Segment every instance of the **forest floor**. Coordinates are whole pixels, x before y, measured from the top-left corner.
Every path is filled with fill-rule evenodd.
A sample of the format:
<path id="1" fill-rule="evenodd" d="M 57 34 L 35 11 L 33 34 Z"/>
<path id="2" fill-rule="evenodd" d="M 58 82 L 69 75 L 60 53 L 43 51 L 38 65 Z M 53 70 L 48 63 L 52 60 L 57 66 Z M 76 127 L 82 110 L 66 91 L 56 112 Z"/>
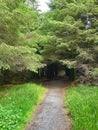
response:
<path id="1" fill-rule="evenodd" d="M 48 82 L 44 85 L 48 88 L 48 92 L 43 102 L 39 105 L 35 116 L 29 123 L 28 128 L 27 126 L 26 130 L 70 130 L 71 128 L 71 123 L 69 118 L 68 115 L 67 109 L 65 109 L 64 99 L 65 95 L 65 91 L 67 90 L 67 85 L 65 85 L 65 82 L 59 81 L 51 81 L 49 82 Z"/>

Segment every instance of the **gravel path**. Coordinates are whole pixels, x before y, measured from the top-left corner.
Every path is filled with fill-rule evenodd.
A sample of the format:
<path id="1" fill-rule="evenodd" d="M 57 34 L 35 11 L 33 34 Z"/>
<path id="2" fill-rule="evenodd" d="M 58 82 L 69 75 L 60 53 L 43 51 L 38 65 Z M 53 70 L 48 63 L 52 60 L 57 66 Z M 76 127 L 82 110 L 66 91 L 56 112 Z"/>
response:
<path id="1" fill-rule="evenodd" d="M 36 116 L 30 123 L 27 129 L 25 130 L 70 130 L 70 120 L 67 115 L 67 111 L 64 108 L 64 99 L 65 89 L 64 85 L 65 86 L 64 82 L 58 81 L 52 81 L 48 83 L 48 87 L 49 91 L 45 99 L 41 105 L 41 107 L 37 114 L 36 115 Z"/>

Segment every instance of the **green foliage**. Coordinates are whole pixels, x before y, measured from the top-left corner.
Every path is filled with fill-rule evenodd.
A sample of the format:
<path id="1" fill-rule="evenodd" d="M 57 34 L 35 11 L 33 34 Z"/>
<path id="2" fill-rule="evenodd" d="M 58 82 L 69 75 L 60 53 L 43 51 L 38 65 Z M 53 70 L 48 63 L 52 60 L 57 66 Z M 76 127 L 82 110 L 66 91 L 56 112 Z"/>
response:
<path id="1" fill-rule="evenodd" d="M 1 61 L 0 59 L 1 65 L 0 63 L 0 68 L 4 70 L 5 69 L 9 69 L 13 71 L 21 71 L 26 69 L 29 70 L 36 72 L 37 72 L 37 69 L 44 66 L 42 65 L 44 64 L 42 64 L 38 62 L 42 60 L 40 59 L 42 59 L 40 55 L 36 54 L 35 55 L 36 49 L 24 46 L 17 46 L 19 47 L 10 46 L 4 43 L 3 42 L 0 46 L 0 57 Z"/>
<path id="2" fill-rule="evenodd" d="M 28 118 L 31 118 L 32 114 L 34 115 L 35 109 L 38 104 L 42 99 L 45 92 L 45 88 L 41 87 L 43 86 L 37 86 L 39 85 L 28 83 L 30 84 L 25 84 L 17 86 L 11 87 L 0 89 L 0 130 L 20 130 L 24 129 L 24 127 L 28 122 Z"/>
<path id="3" fill-rule="evenodd" d="M 59 0 L 52 0 L 52 2 L 50 4 L 51 11 L 45 14 L 43 18 L 43 23 L 40 28 L 41 28 L 41 31 L 46 35 L 55 37 L 55 41 L 51 44 L 48 40 L 48 44 L 44 47 L 43 54 L 44 59 L 51 59 L 51 61 L 55 61 L 55 60 L 61 63 L 66 65 L 70 68 L 71 66 L 76 68 L 80 66 L 82 64 L 92 64 L 96 66 L 98 60 L 97 55 L 98 54 L 96 48 L 98 48 L 98 30 L 97 26 L 98 22 L 97 20 L 98 14 L 97 12 L 98 8 L 98 4 L 96 1 L 92 0 L 87 0 L 89 1 L 83 0 L 61 0 L 59 3 Z M 87 28 L 88 23 L 90 23 L 90 28 Z"/>
<path id="4" fill-rule="evenodd" d="M 36 72 L 37 72 L 38 68 L 42 68 L 44 65 L 41 63 L 42 59 L 42 58 L 39 52 L 38 51 L 39 48 L 36 42 L 37 37 L 39 37 L 40 33 L 38 36 L 37 31 L 37 29 L 39 25 L 38 21 L 39 19 L 37 11 L 27 5 L 24 0 L 17 0 L 19 1 L 11 0 L 6 0 L 4 1 L 0 0 L 0 69 L 4 70 L 5 69 L 10 69 L 11 71 L 15 71 L 30 70 Z"/>
<path id="5" fill-rule="evenodd" d="M 38 68 L 41 68 L 45 65 L 41 63 L 43 63 L 56 61 L 69 66 L 69 69 L 72 65 L 75 68 L 82 64 L 90 64 L 96 67 L 98 63 L 98 50 L 97 52 L 98 44 L 98 19 L 97 21 L 98 13 L 98 4 L 97 0 L 60 0 L 62 1 L 56 0 L 52 0 L 49 5 L 51 9 L 48 13 L 41 14 L 36 10 L 37 4 L 35 0 L 30 0 L 32 7 L 24 0 L 0 0 L 0 48 L 1 46 L 0 53 L 0 70 L 5 69 L 11 69 L 15 71 L 21 71 L 27 69 L 32 71 L 37 72 Z"/>
<path id="6" fill-rule="evenodd" d="M 65 104 L 66 104 L 69 110 L 70 116 L 71 114 L 72 120 L 73 130 L 83 130 L 81 129 L 88 130 L 97 130 L 98 128 L 98 107 L 97 103 L 98 99 L 98 88 L 96 87 L 89 87 L 81 85 L 77 88 L 73 88 L 69 89 L 66 93 L 66 100 Z"/>
<path id="7" fill-rule="evenodd" d="M 75 68 L 76 62 L 76 61 L 65 60 L 64 62 L 64 60 L 60 60 L 60 61 L 63 65 L 67 65 L 68 68 Z"/>
<path id="8" fill-rule="evenodd" d="M 90 73 L 94 76 L 98 76 L 98 68 L 94 68 L 92 72 Z"/>

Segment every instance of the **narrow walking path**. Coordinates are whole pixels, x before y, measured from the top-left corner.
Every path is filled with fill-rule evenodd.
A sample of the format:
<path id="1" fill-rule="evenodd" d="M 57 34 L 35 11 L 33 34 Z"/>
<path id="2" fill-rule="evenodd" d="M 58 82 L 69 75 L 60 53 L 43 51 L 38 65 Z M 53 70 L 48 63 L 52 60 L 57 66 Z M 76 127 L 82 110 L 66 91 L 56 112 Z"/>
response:
<path id="1" fill-rule="evenodd" d="M 45 99 L 43 103 L 42 104 L 41 108 L 37 114 L 33 121 L 31 121 L 27 129 L 25 130 L 70 130 L 70 121 L 68 117 L 65 109 L 64 108 L 64 100 L 65 90 L 65 86 L 64 82 L 58 81 L 52 81 L 48 83 L 48 87 L 49 91 L 48 94 Z"/>

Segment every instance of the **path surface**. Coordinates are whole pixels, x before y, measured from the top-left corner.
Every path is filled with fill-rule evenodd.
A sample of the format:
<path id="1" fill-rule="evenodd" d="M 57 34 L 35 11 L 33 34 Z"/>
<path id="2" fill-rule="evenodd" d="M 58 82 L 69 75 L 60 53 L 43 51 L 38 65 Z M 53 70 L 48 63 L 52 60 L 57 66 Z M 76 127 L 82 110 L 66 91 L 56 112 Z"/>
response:
<path id="1" fill-rule="evenodd" d="M 66 110 L 64 108 L 64 99 L 65 89 L 64 85 L 65 86 L 64 82 L 58 81 L 52 81 L 48 83 L 48 87 L 49 91 L 45 99 L 41 105 L 41 107 L 39 111 L 38 111 L 36 116 L 30 123 L 27 129 L 25 130 L 70 130 L 70 121 L 66 113 Z"/>

